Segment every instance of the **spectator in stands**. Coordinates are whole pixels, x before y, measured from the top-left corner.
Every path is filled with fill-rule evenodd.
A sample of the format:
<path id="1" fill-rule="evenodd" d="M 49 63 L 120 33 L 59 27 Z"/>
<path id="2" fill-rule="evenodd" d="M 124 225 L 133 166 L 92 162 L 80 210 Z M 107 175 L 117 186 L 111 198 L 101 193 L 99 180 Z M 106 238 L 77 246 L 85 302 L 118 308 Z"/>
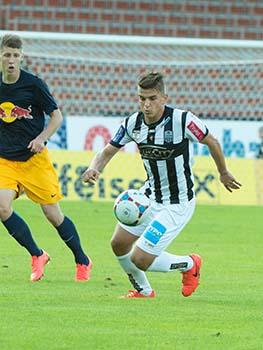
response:
<path id="1" fill-rule="evenodd" d="M 258 133 L 259 135 L 260 143 L 258 152 L 256 157 L 262 159 L 263 159 L 263 127 L 262 125 L 259 129 Z"/>
<path id="2" fill-rule="evenodd" d="M 201 264 L 201 257 L 197 254 L 182 256 L 171 254 L 165 251 L 168 246 L 190 220 L 194 212 L 195 206 L 195 197 L 193 189 L 192 155 L 190 144 L 195 141 L 207 145 L 216 164 L 220 176 L 220 180 L 227 190 L 239 189 L 241 185 L 231 174 L 226 167 L 224 156 L 219 143 L 212 135 L 201 120 L 191 113 L 166 106 L 167 97 L 163 79 L 161 73 L 150 73 L 141 77 L 138 83 L 138 96 L 141 110 L 127 118 L 120 127 L 115 136 L 105 148 L 94 157 L 89 168 L 83 173 L 83 181 L 91 183 L 95 182 L 104 168 L 113 156 L 126 144 L 132 141 L 137 143 L 147 174 L 147 180 L 142 190 L 151 200 L 151 210 L 149 220 L 136 226 L 129 226 L 118 223 L 112 241 L 112 248 L 121 266 L 127 274 L 135 290 L 130 291 L 124 298 L 139 298 L 154 297 L 155 294 L 148 280 L 144 271 L 167 272 L 178 271 L 182 272 L 182 294 L 186 297 L 191 295 L 198 287 Z"/>
<path id="3" fill-rule="evenodd" d="M 2 67 L 2 73 L 0 73 L 0 218 L 10 235 L 22 246 L 27 250 L 32 257 L 32 265 L 31 282 L 39 281 L 43 277 L 45 265 L 50 261 L 49 254 L 37 245 L 26 222 L 12 209 L 12 202 L 24 191 L 29 198 L 40 205 L 46 217 L 56 229 L 62 239 L 73 253 L 76 264 L 75 280 L 80 281 L 85 281 L 89 279 L 92 265 L 91 261 L 82 249 L 79 236 L 74 224 L 68 217 L 63 215 L 58 202 L 62 197 L 59 186 L 58 178 L 50 159 L 46 144 L 50 136 L 55 133 L 62 123 L 62 115 L 46 84 L 38 77 L 22 69 L 21 64 L 23 59 L 22 40 L 18 35 L 7 34 L 2 39 L 0 46 L 0 63 Z M 45 129 L 44 127 L 44 113 L 51 116 Z"/>

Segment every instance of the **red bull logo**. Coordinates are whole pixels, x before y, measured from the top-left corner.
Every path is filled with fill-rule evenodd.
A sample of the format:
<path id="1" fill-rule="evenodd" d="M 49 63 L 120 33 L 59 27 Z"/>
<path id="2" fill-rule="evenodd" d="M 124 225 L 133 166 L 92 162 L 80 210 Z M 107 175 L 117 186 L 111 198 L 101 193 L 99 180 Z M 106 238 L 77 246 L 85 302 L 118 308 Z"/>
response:
<path id="1" fill-rule="evenodd" d="M 33 116 L 30 114 L 32 110 L 30 105 L 27 109 L 17 106 L 10 102 L 5 102 L 1 104 L 0 105 L 0 119 L 7 123 L 11 123 L 15 121 L 16 119 L 20 119 L 24 118 L 29 119 L 33 119 Z"/>

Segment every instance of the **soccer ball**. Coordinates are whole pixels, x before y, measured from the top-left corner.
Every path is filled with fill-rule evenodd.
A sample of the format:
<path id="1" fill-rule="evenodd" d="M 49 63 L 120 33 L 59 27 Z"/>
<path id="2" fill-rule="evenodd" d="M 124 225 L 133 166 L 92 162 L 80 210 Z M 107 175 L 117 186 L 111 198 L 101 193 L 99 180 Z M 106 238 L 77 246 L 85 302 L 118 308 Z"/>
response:
<path id="1" fill-rule="evenodd" d="M 141 192 L 137 190 L 130 189 L 123 192 L 116 198 L 114 205 L 114 213 L 118 221 L 126 225 L 131 226 L 135 226 L 143 222 L 146 218 L 149 212 L 150 203 L 150 199 L 145 195 Z"/>

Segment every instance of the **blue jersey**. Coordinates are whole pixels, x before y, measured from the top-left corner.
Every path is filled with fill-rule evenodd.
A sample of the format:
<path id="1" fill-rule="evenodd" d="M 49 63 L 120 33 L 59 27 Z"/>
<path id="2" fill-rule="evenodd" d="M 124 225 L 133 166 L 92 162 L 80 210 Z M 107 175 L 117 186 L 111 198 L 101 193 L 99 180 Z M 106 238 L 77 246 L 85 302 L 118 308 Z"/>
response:
<path id="1" fill-rule="evenodd" d="M 45 123 L 45 114 L 49 115 L 58 108 L 57 104 L 50 92 L 46 84 L 38 77 L 28 72 L 21 70 L 19 79 L 14 84 L 7 84 L 2 81 L 2 75 L 0 72 L 0 157 L 11 160 L 18 161 L 25 161 L 35 154 L 27 148 L 29 143 L 43 131 Z"/>

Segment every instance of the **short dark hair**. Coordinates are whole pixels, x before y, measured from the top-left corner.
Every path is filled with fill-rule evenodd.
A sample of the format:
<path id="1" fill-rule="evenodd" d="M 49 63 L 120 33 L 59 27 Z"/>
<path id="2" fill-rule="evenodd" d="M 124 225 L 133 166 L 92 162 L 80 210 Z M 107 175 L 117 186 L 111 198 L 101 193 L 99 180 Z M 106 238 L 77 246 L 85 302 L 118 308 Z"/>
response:
<path id="1" fill-rule="evenodd" d="M 151 73 L 147 73 L 141 76 L 138 81 L 138 86 L 142 88 L 143 89 L 153 89 L 153 88 L 161 92 L 161 93 L 165 93 L 164 79 L 162 74 L 159 72 L 149 72 Z"/>
<path id="2" fill-rule="evenodd" d="M 23 45 L 22 39 L 17 35 L 13 34 L 7 34 L 3 36 L 1 42 L 0 49 L 3 49 L 3 47 L 6 47 L 18 49 L 22 49 Z"/>

